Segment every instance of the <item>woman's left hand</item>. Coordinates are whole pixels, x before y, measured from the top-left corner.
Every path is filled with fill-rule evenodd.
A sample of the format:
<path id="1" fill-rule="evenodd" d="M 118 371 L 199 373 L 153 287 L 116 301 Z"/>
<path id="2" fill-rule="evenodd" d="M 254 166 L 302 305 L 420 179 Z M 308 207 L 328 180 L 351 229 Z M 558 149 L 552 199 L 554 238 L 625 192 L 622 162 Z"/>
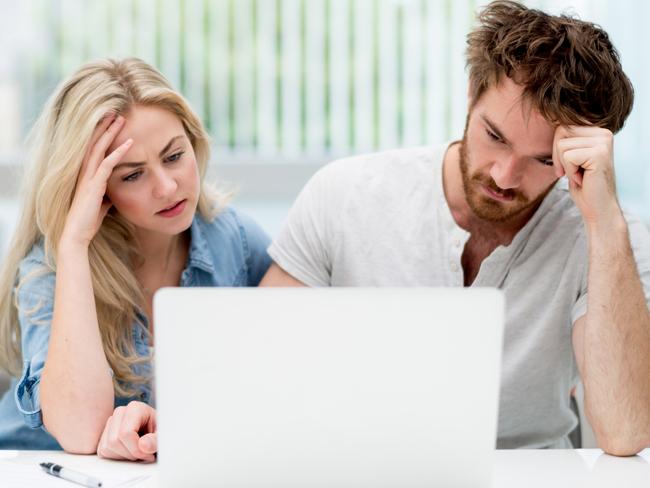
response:
<path id="1" fill-rule="evenodd" d="M 157 450 L 156 413 L 155 409 L 144 403 L 137 401 L 132 401 L 126 406 L 117 407 L 112 416 L 108 419 L 97 448 L 97 454 L 101 457 L 109 459 L 124 459 L 135 461 L 154 462 Z"/>

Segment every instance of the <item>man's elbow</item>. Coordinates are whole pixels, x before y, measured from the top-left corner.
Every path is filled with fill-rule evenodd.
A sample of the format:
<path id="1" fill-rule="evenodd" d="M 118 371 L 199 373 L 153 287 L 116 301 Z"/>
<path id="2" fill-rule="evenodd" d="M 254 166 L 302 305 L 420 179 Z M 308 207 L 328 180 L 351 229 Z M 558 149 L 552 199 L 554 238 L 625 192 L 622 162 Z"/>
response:
<path id="1" fill-rule="evenodd" d="M 607 454 L 622 457 L 633 456 L 639 453 L 647 447 L 647 443 L 642 443 L 635 439 L 625 438 L 609 438 L 605 440 L 597 440 L 599 447 Z"/>
<path id="2" fill-rule="evenodd" d="M 304 287 L 306 285 L 292 276 L 274 262 L 273 262 L 258 286 L 263 287 Z"/>
<path id="3" fill-rule="evenodd" d="M 605 432 L 601 429 L 594 428 L 594 433 L 598 446 L 607 454 L 622 457 L 633 456 L 642 451 L 650 445 L 649 437 L 640 435 L 642 433 L 637 430 L 635 432 L 632 427 L 626 430 L 620 429 L 616 432 Z"/>

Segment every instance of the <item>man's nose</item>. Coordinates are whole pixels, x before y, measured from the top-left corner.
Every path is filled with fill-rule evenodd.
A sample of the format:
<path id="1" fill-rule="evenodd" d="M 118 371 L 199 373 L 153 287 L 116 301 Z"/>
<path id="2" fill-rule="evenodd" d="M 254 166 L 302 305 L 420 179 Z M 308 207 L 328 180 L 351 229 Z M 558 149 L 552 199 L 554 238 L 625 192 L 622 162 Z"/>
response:
<path id="1" fill-rule="evenodd" d="M 490 175 L 497 185 L 502 189 L 512 189 L 520 187 L 524 172 L 524 163 L 514 155 L 510 155 L 498 160 L 493 164 L 490 170 Z"/>

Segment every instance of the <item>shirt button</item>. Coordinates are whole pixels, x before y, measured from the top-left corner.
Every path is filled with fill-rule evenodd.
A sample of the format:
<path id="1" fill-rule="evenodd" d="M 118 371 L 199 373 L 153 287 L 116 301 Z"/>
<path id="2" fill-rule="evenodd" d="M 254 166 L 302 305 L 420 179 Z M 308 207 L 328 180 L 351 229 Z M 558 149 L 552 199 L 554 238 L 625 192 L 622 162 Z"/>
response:
<path id="1" fill-rule="evenodd" d="M 451 264 L 451 269 L 453 272 L 457 272 L 459 268 L 458 269 L 458 265 L 454 262 L 452 263 Z"/>
<path id="2" fill-rule="evenodd" d="M 460 248 L 460 241 L 459 239 L 455 239 L 453 243 L 454 247 L 458 248 L 459 246 Z"/>

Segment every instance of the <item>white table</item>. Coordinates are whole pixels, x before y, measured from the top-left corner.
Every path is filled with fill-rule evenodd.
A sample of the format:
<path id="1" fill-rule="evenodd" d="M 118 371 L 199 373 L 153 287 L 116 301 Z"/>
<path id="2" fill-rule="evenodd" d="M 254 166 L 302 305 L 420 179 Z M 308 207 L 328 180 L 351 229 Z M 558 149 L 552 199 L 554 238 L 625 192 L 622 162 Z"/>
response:
<path id="1" fill-rule="evenodd" d="M 646 449 L 639 456 L 628 458 L 618 458 L 602 454 L 601 450 L 497 450 L 492 488 L 599 488 L 603 487 L 650 488 L 650 449 Z M 156 488 L 156 465 L 110 461 L 93 456 L 78 456 L 56 451 L 0 451 L 0 486 L 7 488 L 17 487 L 26 488 L 49 485 L 71 488 L 78 486 L 40 473 L 38 463 L 44 461 L 57 462 L 64 466 L 77 469 L 104 480 L 109 488 L 111 480 L 143 478 L 125 486 L 143 488 Z M 23 480 L 22 484 L 8 483 L 12 467 L 22 469 L 32 468 L 34 480 Z M 467 469 L 471 469 L 472 462 L 468 458 Z"/>

